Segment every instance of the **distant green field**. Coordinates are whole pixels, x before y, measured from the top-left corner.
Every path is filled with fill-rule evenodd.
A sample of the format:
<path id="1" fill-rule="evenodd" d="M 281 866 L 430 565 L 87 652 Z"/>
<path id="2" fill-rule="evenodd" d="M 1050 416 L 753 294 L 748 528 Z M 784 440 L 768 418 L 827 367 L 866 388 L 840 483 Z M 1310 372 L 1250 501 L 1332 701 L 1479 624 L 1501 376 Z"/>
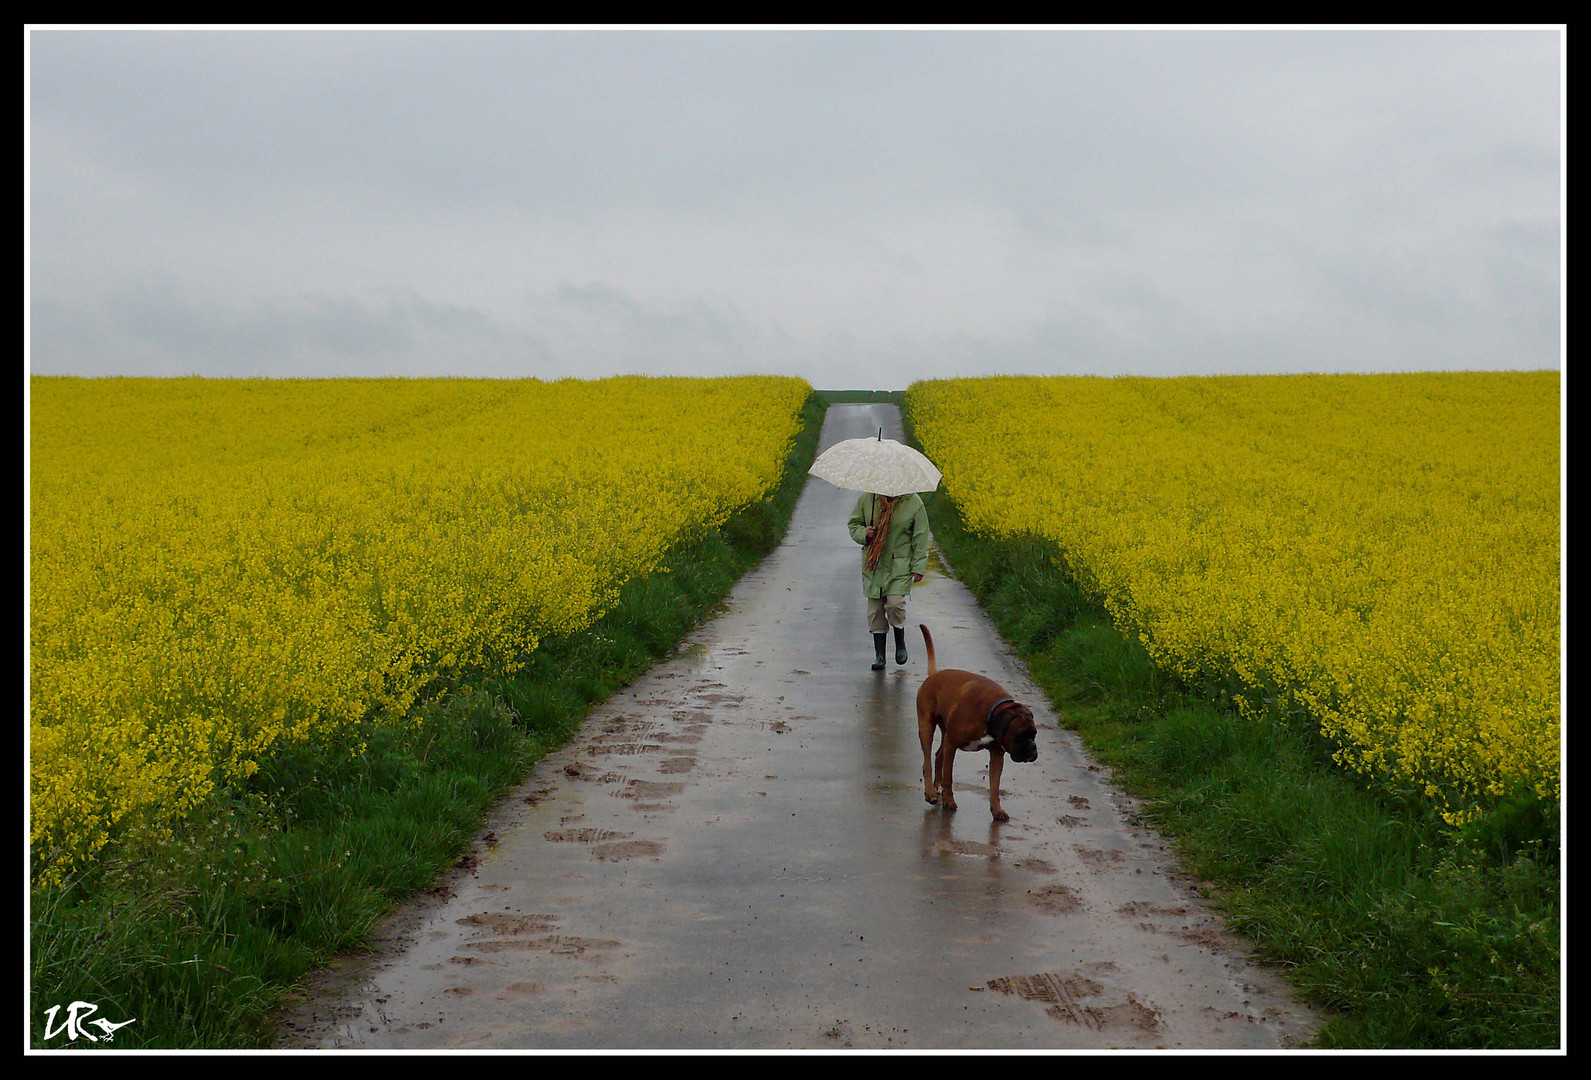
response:
<path id="1" fill-rule="evenodd" d="M 825 405 L 856 403 L 887 403 L 902 406 L 904 399 L 904 390 L 839 389 L 841 390 L 819 390 L 815 391 Z"/>

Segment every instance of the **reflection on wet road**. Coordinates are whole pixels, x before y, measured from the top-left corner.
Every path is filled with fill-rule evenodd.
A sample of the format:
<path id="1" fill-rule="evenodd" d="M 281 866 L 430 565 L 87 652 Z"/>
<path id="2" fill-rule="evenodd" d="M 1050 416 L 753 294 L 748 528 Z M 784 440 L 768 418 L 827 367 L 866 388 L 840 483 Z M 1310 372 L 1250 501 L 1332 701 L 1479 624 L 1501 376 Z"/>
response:
<path id="1" fill-rule="evenodd" d="M 996 825 L 988 815 L 986 754 L 959 756 L 955 814 L 923 801 L 914 698 L 925 673 L 920 633 L 908 635 L 909 664 L 874 673 L 859 572 L 860 552 L 845 528 L 856 495 L 810 480 L 783 545 L 737 585 L 722 614 L 699 629 L 674 657 L 595 710 L 573 744 L 547 758 L 486 825 L 479 866 L 394 916 L 378 956 L 346 963 L 284 1025 L 281 1045 L 377 1048 L 929 1048 L 1280 1047 L 1305 1036 L 1316 1023 L 1269 972 L 1253 967 L 1180 879 L 1161 841 L 1143 829 L 1006 650 L 965 589 L 933 568 L 909 601 L 909 622 L 930 625 L 941 665 L 986 673 L 1033 710 L 1040 724 L 1038 762 L 1006 765 L 1001 798 L 1012 820 Z M 878 430 L 901 437 L 893 406 L 834 406 L 821 445 Z"/>

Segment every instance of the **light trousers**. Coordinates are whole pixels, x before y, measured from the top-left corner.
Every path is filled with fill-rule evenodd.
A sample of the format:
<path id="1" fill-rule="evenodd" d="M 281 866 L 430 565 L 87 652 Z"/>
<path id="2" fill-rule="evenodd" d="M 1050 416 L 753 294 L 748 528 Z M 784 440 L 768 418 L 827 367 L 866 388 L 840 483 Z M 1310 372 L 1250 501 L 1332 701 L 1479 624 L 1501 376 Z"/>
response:
<path id="1" fill-rule="evenodd" d="M 905 627 L 905 612 L 907 596 L 902 593 L 878 598 L 868 597 L 868 619 L 870 631 L 875 634 L 887 633 L 887 625 L 901 628 Z"/>

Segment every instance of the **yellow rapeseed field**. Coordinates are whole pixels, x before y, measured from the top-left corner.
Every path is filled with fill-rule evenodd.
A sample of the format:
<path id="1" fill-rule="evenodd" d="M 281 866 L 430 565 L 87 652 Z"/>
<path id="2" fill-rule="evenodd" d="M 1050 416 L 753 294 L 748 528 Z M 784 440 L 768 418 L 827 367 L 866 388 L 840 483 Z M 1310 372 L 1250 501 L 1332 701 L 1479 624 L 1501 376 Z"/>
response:
<path id="1" fill-rule="evenodd" d="M 250 775 L 274 743 L 356 734 L 364 724 L 402 716 L 427 687 L 469 671 L 513 671 L 545 635 L 576 631 L 597 619 L 625 580 L 654 569 L 666 548 L 769 493 L 781 474 L 810 387 L 790 378 L 636 379 L 591 381 L 31 379 L 31 837 L 38 879 L 52 882 L 95 853 L 130 814 L 170 821 L 232 778 Z"/>
<path id="2" fill-rule="evenodd" d="M 1053 543 L 1123 628 L 1139 637 L 1155 660 L 1192 681 L 1211 677 L 1239 686 L 1240 706 L 1253 715 L 1302 705 L 1340 746 L 1339 762 L 1399 787 L 1423 791 L 1453 824 L 1473 819 L 1489 800 L 1525 785 L 1549 799 L 1559 794 L 1560 669 L 1560 504 L 1559 377 L 1556 372 L 1182 378 L 995 378 L 918 383 L 906 395 L 916 434 L 975 532 L 1037 535 Z"/>

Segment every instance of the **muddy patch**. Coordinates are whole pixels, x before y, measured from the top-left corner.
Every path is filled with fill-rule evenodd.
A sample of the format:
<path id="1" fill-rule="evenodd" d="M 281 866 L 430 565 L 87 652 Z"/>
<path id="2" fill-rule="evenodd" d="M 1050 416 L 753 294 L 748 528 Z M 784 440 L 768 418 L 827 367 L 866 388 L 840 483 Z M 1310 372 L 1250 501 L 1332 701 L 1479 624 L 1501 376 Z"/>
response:
<path id="1" fill-rule="evenodd" d="M 1117 909 L 1117 913 L 1132 917 L 1157 916 L 1184 916 L 1188 914 L 1188 908 L 1184 906 L 1168 907 L 1143 901 L 1135 901 L 1123 905 Z"/>
<path id="2" fill-rule="evenodd" d="M 544 838 L 549 841 L 556 842 L 599 843 L 614 840 L 628 839 L 634 833 L 598 828 L 577 828 L 544 832 Z"/>
<path id="3" fill-rule="evenodd" d="M 632 756 L 653 753 L 664 752 L 667 748 L 660 743 L 615 743 L 611 744 L 593 745 L 587 748 L 587 754 L 594 756 Z"/>
<path id="4" fill-rule="evenodd" d="M 616 772 L 600 772 L 589 763 L 583 760 L 573 762 L 565 765 L 562 770 L 565 776 L 577 780 L 607 784 L 621 782 L 628 778 L 623 774 Z M 600 755 L 602 751 L 594 751 Z"/>
<path id="5" fill-rule="evenodd" d="M 511 935 L 530 933 L 547 933 L 556 929 L 558 920 L 557 916 L 542 914 L 519 915 L 500 912 L 486 912 L 472 915 L 456 920 L 459 925 L 482 928 L 498 934 Z"/>
<path id="6" fill-rule="evenodd" d="M 1081 860 L 1097 872 L 1104 870 L 1107 866 L 1120 864 L 1126 861 L 1127 857 L 1124 852 L 1117 849 L 1086 848 L 1078 846 L 1073 848 Z"/>
<path id="7" fill-rule="evenodd" d="M 1027 891 L 1027 900 L 1042 911 L 1052 914 L 1068 914 L 1082 908 L 1082 901 L 1076 892 L 1064 885 L 1057 884 Z"/>
<path id="8" fill-rule="evenodd" d="M 1093 1021 L 1092 1026 L 1102 1030 L 1126 1028 L 1147 1032 L 1155 1031 L 1159 1025 L 1160 1010 L 1138 1001 L 1134 996 L 1129 995 L 1127 1001 L 1119 1005 L 1101 1008 L 1092 1005 L 1084 1010 Z"/>
<path id="9" fill-rule="evenodd" d="M 544 987 L 534 982 L 515 982 L 507 985 L 494 995 L 497 999 L 506 1000 L 521 1000 L 527 998 L 543 996 L 546 992 Z"/>
<path id="10" fill-rule="evenodd" d="M 549 935 L 544 937 L 529 939 L 516 938 L 466 942 L 464 948 L 487 953 L 518 951 L 547 951 L 555 955 L 568 956 L 583 956 L 590 952 L 605 952 L 619 947 L 621 942 L 609 939 L 599 939 L 565 935 Z"/>
<path id="11" fill-rule="evenodd" d="M 1086 827 L 1086 823 L 1081 819 L 1074 816 L 1064 815 L 1057 819 L 1057 823 L 1064 827 L 1069 828 Z"/>
<path id="12" fill-rule="evenodd" d="M 1103 990 L 1102 984 L 1076 973 L 1068 976 L 1052 973 L 994 978 L 987 982 L 988 989 L 1003 994 L 1017 996 L 1024 1000 L 1040 1002 L 1046 1005 L 1045 1012 L 1053 1018 L 1095 1029 L 1104 1026 L 1096 1011 L 1079 1004 L 1078 998 L 1098 996 Z"/>
<path id="13" fill-rule="evenodd" d="M 681 774 L 690 772 L 694 769 L 697 759 L 693 756 L 681 756 L 677 757 L 671 757 L 663 761 L 658 771 L 664 774 Z"/>
<path id="14" fill-rule="evenodd" d="M 666 798 L 680 794 L 686 786 L 680 782 L 660 782 L 632 779 L 624 789 L 611 793 L 616 797 L 630 799 L 643 799 L 648 800 Z"/>
<path id="15" fill-rule="evenodd" d="M 642 857 L 659 857 L 663 850 L 663 842 L 651 840 L 631 840 L 613 843 L 599 844 L 592 849 L 593 856 L 602 861 L 619 861 Z"/>
<path id="16" fill-rule="evenodd" d="M 1017 868 L 1027 870 L 1041 874 L 1054 874 L 1058 872 L 1052 864 L 1042 858 L 1030 857 L 1016 861 L 1012 865 Z"/>
<path id="17" fill-rule="evenodd" d="M 1087 810 L 1091 808 L 1088 800 L 1081 796 L 1074 795 L 1068 797 L 1068 802 L 1074 809 Z"/>
<path id="18" fill-rule="evenodd" d="M 1232 938 L 1219 928 L 1211 927 L 1179 929 L 1170 931 L 1171 936 L 1190 944 L 1202 946 L 1212 951 L 1219 951 L 1232 947 Z"/>

